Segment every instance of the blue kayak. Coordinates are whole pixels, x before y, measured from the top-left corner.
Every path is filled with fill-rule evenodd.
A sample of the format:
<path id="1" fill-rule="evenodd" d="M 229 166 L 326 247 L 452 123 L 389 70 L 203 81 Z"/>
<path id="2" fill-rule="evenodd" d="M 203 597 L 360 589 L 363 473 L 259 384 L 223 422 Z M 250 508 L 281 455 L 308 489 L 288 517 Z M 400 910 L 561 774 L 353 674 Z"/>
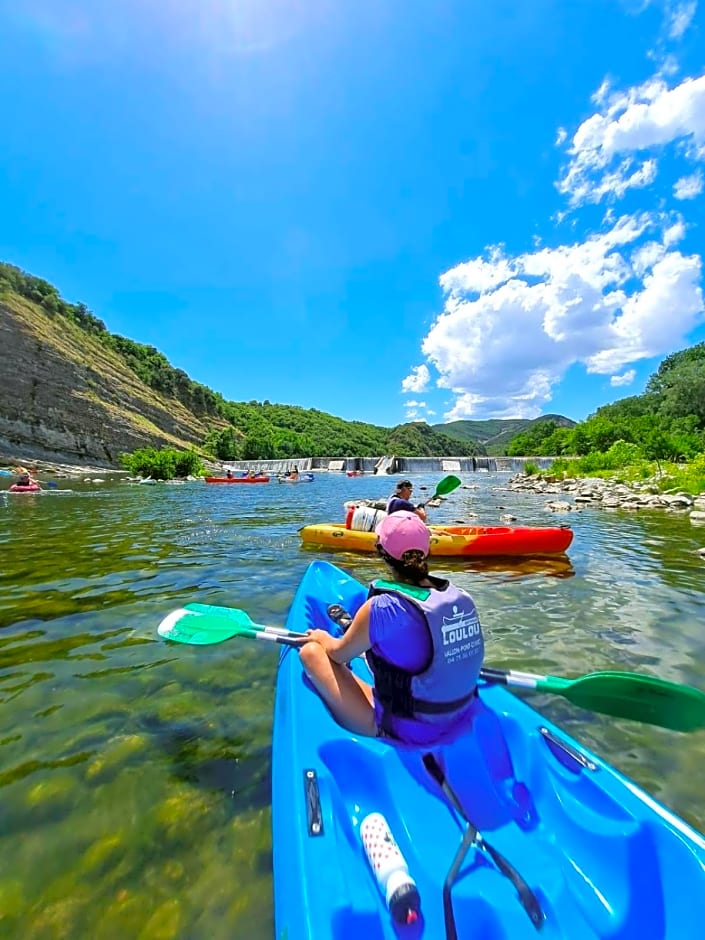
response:
<path id="1" fill-rule="evenodd" d="M 500 685 L 480 684 L 480 700 L 472 731 L 429 752 L 352 734 L 338 725 L 304 677 L 297 652 L 286 646 L 279 662 L 273 732 L 273 847 L 276 940 L 380 940 L 384 938 L 486 940 L 514 940 L 537 937 L 568 940 L 694 940 L 701 937 L 705 920 L 705 838 L 630 781 Z M 419 915 L 402 924 L 393 919 L 362 842 L 361 822 L 373 812 L 383 815 L 421 898 Z M 327 605 L 337 602 L 353 614 L 366 598 L 366 588 L 339 567 L 316 560 L 307 569 L 293 601 L 286 627 L 298 632 L 328 624 Z M 371 681 L 365 662 L 358 658 L 352 665 L 356 674 Z"/>

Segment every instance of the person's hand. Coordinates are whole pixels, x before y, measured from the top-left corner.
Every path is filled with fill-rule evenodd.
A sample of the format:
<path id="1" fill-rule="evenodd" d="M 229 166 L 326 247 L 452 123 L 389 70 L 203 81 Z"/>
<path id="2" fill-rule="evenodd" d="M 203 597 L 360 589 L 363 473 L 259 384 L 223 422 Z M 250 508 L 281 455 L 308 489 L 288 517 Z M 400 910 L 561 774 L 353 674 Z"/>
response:
<path id="1" fill-rule="evenodd" d="M 326 630 L 318 629 L 308 631 L 301 641 L 301 645 L 307 642 L 317 642 L 324 650 L 328 654 L 334 650 L 337 640 L 329 633 Z"/>

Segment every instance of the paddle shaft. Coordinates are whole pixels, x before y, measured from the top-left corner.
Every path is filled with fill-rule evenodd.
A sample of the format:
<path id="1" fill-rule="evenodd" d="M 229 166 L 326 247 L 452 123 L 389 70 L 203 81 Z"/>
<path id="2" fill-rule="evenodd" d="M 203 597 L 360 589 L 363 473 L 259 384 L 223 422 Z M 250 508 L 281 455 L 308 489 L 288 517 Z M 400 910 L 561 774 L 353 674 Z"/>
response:
<path id="1" fill-rule="evenodd" d="M 451 474 L 442 479 L 437 485 L 434 494 L 428 499 L 418 504 L 417 508 L 422 508 L 438 497 L 448 495 L 460 486 L 462 481 L 457 477 Z"/>
<path id="2" fill-rule="evenodd" d="M 288 631 L 281 628 L 267 627 L 262 629 L 254 629 L 240 628 L 236 635 L 294 647 L 301 647 L 299 640 L 306 635 L 304 634 Z"/>
<path id="3" fill-rule="evenodd" d="M 483 667 L 479 677 L 487 682 L 560 695 L 582 708 L 620 718 L 639 721 L 679 731 L 694 731 L 705 727 L 705 694 L 698 689 L 652 676 L 612 671 L 591 673 L 571 679 Z M 254 623 L 246 612 L 235 608 L 218 608 L 194 603 L 190 608 L 173 612 L 158 626 L 160 635 L 178 642 L 200 645 L 218 643 L 237 635 L 276 643 L 280 645 L 300 647 L 303 634 Z"/>

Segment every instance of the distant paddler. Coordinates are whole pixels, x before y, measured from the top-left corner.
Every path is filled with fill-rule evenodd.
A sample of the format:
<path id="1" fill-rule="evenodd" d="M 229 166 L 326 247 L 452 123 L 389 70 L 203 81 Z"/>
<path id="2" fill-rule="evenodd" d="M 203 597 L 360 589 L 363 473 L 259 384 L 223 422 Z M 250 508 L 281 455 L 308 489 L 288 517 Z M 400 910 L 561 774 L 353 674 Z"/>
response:
<path id="1" fill-rule="evenodd" d="M 39 485 L 38 480 L 33 477 L 30 471 L 22 466 L 18 466 L 15 470 L 16 478 L 15 485 L 20 486 L 26 486 Z"/>

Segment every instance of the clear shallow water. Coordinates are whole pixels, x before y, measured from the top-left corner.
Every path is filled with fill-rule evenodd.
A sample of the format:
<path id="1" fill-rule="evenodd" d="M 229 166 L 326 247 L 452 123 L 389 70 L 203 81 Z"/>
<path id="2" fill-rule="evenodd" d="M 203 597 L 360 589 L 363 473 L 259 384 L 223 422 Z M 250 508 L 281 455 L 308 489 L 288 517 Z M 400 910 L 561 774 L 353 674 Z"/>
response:
<path id="1" fill-rule="evenodd" d="M 387 496 L 394 480 L 320 474 L 313 484 L 249 486 L 74 484 L 72 494 L 0 498 L 0 930 L 3 940 L 73 940 L 77 937 L 200 940 L 272 937 L 270 747 L 276 652 L 243 639 L 203 648 L 169 646 L 156 637 L 156 626 L 168 611 L 189 601 L 244 607 L 257 622 L 283 625 L 291 597 L 307 563 L 320 554 L 301 547 L 297 528 L 312 521 L 342 521 L 345 498 Z M 705 535 L 682 517 L 657 513 L 638 515 L 591 510 L 559 517 L 542 509 L 548 498 L 506 492 L 504 474 L 474 474 L 431 517 L 431 521 L 497 523 L 503 510 L 530 524 L 570 522 L 576 533 L 567 561 L 439 561 L 436 572 L 447 573 L 474 594 L 486 632 L 487 663 L 561 675 L 611 668 L 642 670 L 705 688 L 705 564 L 695 553 Z M 704 831 L 705 732 L 685 735 L 586 713 L 557 697 L 532 696 L 532 703 L 692 823 Z M 320 553 L 367 581 L 381 570 L 374 558 L 342 553 Z M 415 496 L 428 495 L 438 478 L 415 476 Z"/>

